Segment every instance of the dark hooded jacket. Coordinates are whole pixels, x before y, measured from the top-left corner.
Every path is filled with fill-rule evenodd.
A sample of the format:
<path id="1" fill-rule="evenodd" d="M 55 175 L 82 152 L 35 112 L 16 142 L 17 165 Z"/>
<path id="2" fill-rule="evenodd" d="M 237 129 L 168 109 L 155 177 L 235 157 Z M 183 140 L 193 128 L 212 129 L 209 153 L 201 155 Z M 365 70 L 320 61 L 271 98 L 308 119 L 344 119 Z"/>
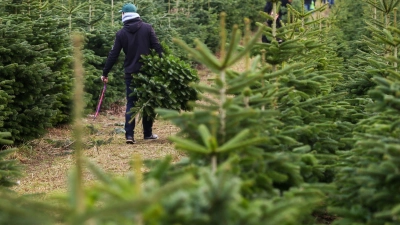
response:
<path id="1" fill-rule="evenodd" d="M 122 49 L 125 54 L 124 66 L 125 74 L 125 79 L 130 79 L 133 77 L 129 74 L 138 73 L 142 65 L 140 61 L 142 55 L 146 55 L 150 53 L 153 48 L 161 57 L 162 53 L 162 48 L 151 25 L 144 22 L 138 17 L 134 19 L 128 20 L 124 22 L 124 27 L 116 33 L 116 35 L 113 47 L 109 53 L 105 66 L 103 70 L 103 76 L 107 77 L 109 72 L 117 60 L 121 50 Z"/>

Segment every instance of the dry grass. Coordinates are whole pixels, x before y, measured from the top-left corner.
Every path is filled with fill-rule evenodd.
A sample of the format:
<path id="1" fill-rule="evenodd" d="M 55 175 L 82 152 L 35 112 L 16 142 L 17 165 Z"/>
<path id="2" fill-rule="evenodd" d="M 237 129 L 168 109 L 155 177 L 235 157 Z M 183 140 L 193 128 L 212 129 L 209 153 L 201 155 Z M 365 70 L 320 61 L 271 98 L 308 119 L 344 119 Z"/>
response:
<path id="1" fill-rule="evenodd" d="M 152 131 L 161 137 L 157 140 L 143 140 L 141 124 L 136 127 L 136 144 L 130 145 L 125 144 L 125 135 L 122 133 L 116 135 L 115 130 L 119 130 L 123 129 L 124 113 L 114 114 L 107 112 L 101 115 L 94 121 L 89 117 L 82 120 L 82 122 L 86 128 L 84 140 L 85 146 L 84 155 L 107 171 L 119 175 L 124 175 L 130 168 L 130 162 L 134 154 L 139 154 L 143 160 L 150 159 L 162 158 L 168 155 L 172 156 L 174 161 L 179 160 L 183 154 L 175 150 L 173 144 L 167 140 L 168 136 L 177 133 L 178 128 L 165 121 L 156 120 Z M 21 150 L 16 156 L 24 165 L 25 176 L 20 180 L 20 184 L 13 189 L 20 193 L 40 193 L 65 192 L 67 187 L 67 180 L 68 172 L 74 164 L 74 160 L 71 126 L 62 126 L 64 127 L 52 128 L 44 137 L 25 144 L 20 148 Z M 110 140 L 110 143 L 97 146 L 93 143 Z M 85 180 L 90 182 L 93 178 L 89 173 L 85 173 Z"/>

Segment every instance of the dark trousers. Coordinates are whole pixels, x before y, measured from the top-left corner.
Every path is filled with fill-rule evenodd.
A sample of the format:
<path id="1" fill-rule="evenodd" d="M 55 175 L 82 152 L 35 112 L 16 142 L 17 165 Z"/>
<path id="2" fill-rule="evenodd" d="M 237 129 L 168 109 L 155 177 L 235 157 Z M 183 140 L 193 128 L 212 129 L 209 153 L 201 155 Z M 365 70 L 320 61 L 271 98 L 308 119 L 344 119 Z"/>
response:
<path id="1" fill-rule="evenodd" d="M 132 117 L 132 113 L 130 113 L 131 108 L 135 106 L 135 102 L 137 101 L 136 97 L 132 96 L 130 96 L 133 91 L 132 90 L 130 86 L 131 84 L 131 79 L 125 79 L 126 87 L 126 95 L 127 101 L 126 105 L 125 124 L 126 137 L 134 137 L 135 122 L 135 118 L 130 124 L 129 121 L 130 121 Z M 152 135 L 152 133 L 153 119 L 143 115 L 142 121 L 144 138 Z"/>

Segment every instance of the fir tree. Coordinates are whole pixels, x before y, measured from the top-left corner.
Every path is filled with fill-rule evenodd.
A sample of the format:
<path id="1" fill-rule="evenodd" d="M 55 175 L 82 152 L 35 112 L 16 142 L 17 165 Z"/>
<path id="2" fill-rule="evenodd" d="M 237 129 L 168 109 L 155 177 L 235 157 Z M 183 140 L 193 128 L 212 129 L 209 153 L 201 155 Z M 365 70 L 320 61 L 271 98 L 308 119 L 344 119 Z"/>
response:
<path id="1" fill-rule="evenodd" d="M 139 113 L 142 115 L 146 115 L 150 118 L 155 119 L 157 115 L 154 111 L 155 108 L 159 108 L 188 111 L 192 109 L 188 102 L 197 100 L 197 90 L 190 86 L 195 83 L 198 83 L 199 79 L 196 70 L 192 69 L 189 64 L 170 54 L 168 47 L 163 43 L 163 56 L 159 57 L 157 53 L 153 51 L 150 55 L 142 56 L 141 61 L 143 65 L 140 72 L 132 75 L 134 78 L 131 85 L 133 91 L 132 95 L 138 99 L 135 104 L 135 107 L 130 110 L 134 118 Z"/>
<path id="2" fill-rule="evenodd" d="M 369 62 L 369 66 L 363 72 L 369 76 L 374 77 L 370 80 L 375 84 L 369 90 L 369 95 L 373 101 L 367 109 L 370 110 L 370 116 L 360 121 L 355 129 L 353 140 L 355 144 L 352 150 L 343 155 L 343 166 L 340 170 L 335 181 L 338 191 L 335 196 L 332 211 L 342 218 L 335 224 L 398 224 L 399 206 L 398 179 L 399 175 L 398 156 L 399 143 L 398 138 L 399 129 L 398 102 L 398 81 L 400 76 L 398 72 L 398 54 L 397 49 L 400 43 L 398 37 L 400 33 L 397 28 L 397 16 L 396 7 L 400 1 L 367 1 L 370 5 L 383 15 L 383 20 L 371 20 L 368 24 L 368 28 L 372 31 L 371 39 L 366 38 L 363 42 L 373 50 L 369 53 L 363 53 L 361 58 Z"/>
<path id="3" fill-rule="evenodd" d="M 39 61 L 45 63 L 51 70 L 51 79 L 53 80 L 54 84 L 50 90 L 42 94 L 45 95 L 56 96 L 56 102 L 53 107 L 57 112 L 51 122 L 54 124 L 65 123 L 70 121 L 72 97 L 71 91 L 72 89 L 72 77 L 71 60 L 72 62 L 70 43 L 65 21 L 59 18 L 52 18 L 43 15 L 43 16 L 33 21 L 32 28 L 32 36 L 26 39 L 33 45 L 46 45 L 48 53 L 44 55 Z M 30 10 L 38 10 L 37 8 L 33 8 Z"/>
<path id="4" fill-rule="evenodd" d="M 235 28 L 228 46 L 221 45 L 221 59 L 217 59 L 201 42 L 197 41 L 197 49 L 193 49 L 179 41 L 189 52 L 191 56 L 208 67 L 215 75 L 215 82 L 211 85 L 194 85 L 202 93 L 199 98 L 203 101 L 194 103 L 195 111 L 186 113 L 180 113 L 169 110 L 157 110 L 161 115 L 180 127 L 183 138 L 179 137 L 171 137 L 177 148 L 186 151 L 189 157 L 188 166 L 210 166 L 214 172 L 217 167 L 225 162 L 232 162 L 233 169 L 244 181 L 242 190 L 245 196 L 269 198 L 287 190 L 294 186 L 300 186 L 307 179 L 320 174 L 315 157 L 311 154 L 303 154 L 309 151 L 309 147 L 300 143 L 290 136 L 292 130 L 282 131 L 283 122 L 279 121 L 281 114 L 275 106 L 276 99 L 287 94 L 288 90 L 277 91 L 280 83 L 270 82 L 269 79 L 276 81 L 300 67 L 301 63 L 290 65 L 280 71 L 270 71 L 270 65 L 265 65 L 259 68 L 261 57 L 255 57 L 253 64 L 248 63 L 245 71 L 240 73 L 230 70 L 230 66 L 236 63 L 239 59 L 248 57 L 250 51 L 261 35 L 262 29 L 250 39 L 247 32 L 244 39 L 244 46 L 240 47 L 238 45 L 241 36 Z M 224 44 L 225 36 L 222 32 L 221 37 Z M 291 150 L 297 152 L 292 154 Z"/>
<path id="5" fill-rule="evenodd" d="M 331 17 L 335 18 L 333 19 L 333 25 L 337 26 L 342 33 L 342 38 L 336 37 L 335 41 L 342 46 L 339 50 L 339 55 L 346 60 L 344 61 L 349 60 L 355 56 L 359 50 L 364 51 L 368 51 L 368 47 L 364 43 L 360 41 L 364 36 L 370 36 L 366 28 L 366 21 L 374 15 L 374 11 L 370 9 L 365 1 L 360 0 L 348 1 L 343 0 L 335 1 L 335 7 L 330 11 Z"/>
<path id="6" fill-rule="evenodd" d="M 0 45 L 4 48 L 1 52 L 0 71 L 0 82 L 6 82 L 13 81 L 2 87 L 5 92 L 14 99 L 7 104 L 11 112 L 8 117 L 4 121 L 4 125 L 0 130 L 11 132 L 14 140 L 28 140 L 44 133 L 46 128 L 51 126 L 51 120 L 56 113 L 54 107 L 56 96 L 48 95 L 54 84 L 54 80 L 51 74 L 51 69 L 41 60 L 48 53 L 47 44 L 30 45 L 26 40 L 32 35 L 31 24 L 26 16 L 20 15 L 11 15 L 3 18 L 0 29 L 2 34 Z"/>
<path id="7" fill-rule="evenodd" d="M 301 166 L 304 179 L 309 182 L 326 181 L 331 181 L 333 177 L 332 167 L 335 163 L 335 154 L 337 150 L 344 148 L 343 144 L 339 142 L 340 138 L 350 136 L 353 125 L 346 120 L 352 116 L 352 112 L 348 113 L 349 104 L 343 101 L 345 93 L 336 91 L 336 87 L 342 80 L 342 59 L 336 56 L 336 47 L 330 38 L 326 38 L 332 31 L 329 25 L 329 21 L 320 15 L 326 5 L 316 9 L 312 12 L 299 11 L 288 4 L 288 12 L 291 16 L 290 23 L 285 23 L 279 28 L 275 19 L 264 13 L 265 19 L 274 20 L 271 27 L 260 24 L 271 43 L 260 43 L 254 48 L 255 52 L 262 55 L 266 62 L 270 65 L 267 72 L 280 75 L 268 77 L 256 87 L 266 87 L 266 84 L 274 85 L 276 93 L 271 103 L 262 107 L 275 109 L 280 111 L 279 120 L 282 124 L 273 133 L 291 138 L 291 142 L 287 141 L 274 145 L 266 145 L 265 148 L 269 150 L 276 150 L 293 151 L 304 154 L 303 162 Z M 273 10 L 277 13 L 279 4 L 275 2 Z M 264 96 L 269 92 L 264 92 L 263 88 L 259 88 Z"/>

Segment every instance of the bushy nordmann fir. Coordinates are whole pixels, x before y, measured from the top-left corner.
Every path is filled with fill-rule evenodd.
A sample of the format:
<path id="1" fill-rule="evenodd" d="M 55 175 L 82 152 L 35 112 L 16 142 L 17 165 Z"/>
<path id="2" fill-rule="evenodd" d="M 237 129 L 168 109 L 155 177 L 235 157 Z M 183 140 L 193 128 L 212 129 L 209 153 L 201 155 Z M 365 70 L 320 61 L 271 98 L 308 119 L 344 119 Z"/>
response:
<path id="1" fill-rule="evenodd" d="M 1 35 L 0 44 L 2 47 L 0 54 L 1 58 L 0 65 L 0 83 L 7 82 L 7 85 L 3 85 L 2 88 L 12 99 L 7 105 L 10 112 L 8 116 L 4 121 L 4 125 L 0 130 L 11 132 L 13 136 L 12 138 L 19 141 L 32 139 L 45 132 L 46 128 L 51 126 L 51 122 L 57 112 L 54 107 L 56 100 L 56 96 L 51 95 L 55 80 L 50 69 L 42 59 L 50 52 L 46 44 L 31 45 L 25 40 L 32 35 L 31 24 L 30 19 L 23 15 L 11 15 L 3 18 L 0 24 Z"/>

